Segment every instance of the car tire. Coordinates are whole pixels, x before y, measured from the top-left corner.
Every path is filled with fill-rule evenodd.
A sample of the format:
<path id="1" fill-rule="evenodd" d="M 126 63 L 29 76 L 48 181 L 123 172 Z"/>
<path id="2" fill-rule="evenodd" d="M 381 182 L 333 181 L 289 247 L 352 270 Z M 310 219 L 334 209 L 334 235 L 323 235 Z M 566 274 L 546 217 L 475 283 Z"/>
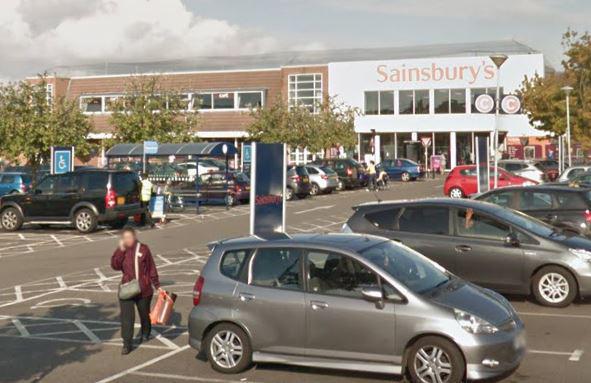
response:
<path id="1" fill-rule="evenodd" d="M 411 382 L 416 382 L 443 381 L 447 383 L 458 383 L 463 382 L 466 368 L 465 361 L 461 352 L 454 344 L 446 339 L 435 336 L 428 336 L 421 338 L 412 345 L 408 351 L 407 356 L 407 372 L 410 378 Z M 439 374 L 440 380 L 434 379 L 434 376 L 429 374 Z"/>
<path id="2" fill-rule="evenodd" d="M 310 190 L 310 195 L 315 196 L 319 194 L 320 194 L 320 187 L 316 183 L 312 183 Z"/>
<path id="3" fill-rule="evenodd" d="M 286 200 L 290 201 L 294 199 L 294 194 L 292 189 L 288 187 L 286 189 Z"/>
<path id="4" fill-rule="evenodd" d="M 578 286 L 576 280 L 572 274 L 564 268 L 557 266 L 546 266 L 539 270 L 534 276 L 532 280 L 532 289 L 534 297 L 539 304 L 550 307 L 565 307 L 571 304 L 577 296 L 578 290 Z"/>
<path id="5" fill-rule="evenodd" d="M 213 369 L 219 372 L 229 374 L 234 374 L 239 373 L 247 369 L 252 364 L 252 348 L 247 334 L 239 327 L 233 324 L 227 323 L 223 323 L 216 326 L 210 331 L 207 334 L 204 342 L 207 358 Z"/>
<path id="6" fill-rule="evenodd" d="M 456 199 L 460 199 L 465 197 L 465 195 L 461 188 L 457 187 L 452 187 L 449 191 L 449 197 L 452 198 Z"/>
<path id="7" fill-rule="evenodd" d="M 226 206 L 233 206 L 236 204 L 236 200 L 234 196 L 231 194 L 227 194 L 225 198 L 225 202 Z"/>
<path id="8" fill-rule="evenodd" d="M 410 181 L 411 179 L 410 174 L 407 172 L 403 172 L 401 175 L 401 181 L 406 182 Z"/>
<path id="9" fill-rule="evenodd" d="M 97 227 L 98 223 L 96 215 L 90 209 L 84 208 L 75 212 L 73 222 L 75 228 L 81 233 L 87 234 L 93 232 Z"/>
<path id="10" fill-rule="evenodd" d="M 18 231 L 22 227 L 24 220 L 22 215 L 19 210 L 13 207 L 9 207 L 4 209 L 0 215 L 0 225 L 3 230 L 11 232 Z"/>
<path id="11" fill-rule="evenodd" d="M 127 225 L 129 220 L 129 218 L 128 217 L 124 217 L 126 218 L 118 219 L 109 223 L 109 226 L 113 229 L 117 229 L 115 230 L 121 229 Z"/>

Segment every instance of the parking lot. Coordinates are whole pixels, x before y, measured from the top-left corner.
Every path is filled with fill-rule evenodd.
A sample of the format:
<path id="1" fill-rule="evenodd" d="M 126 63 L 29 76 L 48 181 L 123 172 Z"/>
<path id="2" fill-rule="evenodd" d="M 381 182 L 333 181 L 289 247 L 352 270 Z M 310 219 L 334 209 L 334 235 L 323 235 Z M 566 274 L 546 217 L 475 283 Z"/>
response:
<path id="1" fill-rule="evenodd" d="M 208 258 L 206 245 L 209 241 L 248 233 L 248 206 L 239 206 L 228 210 L 223 207 L 207 207 L 199 215 L 188 212 L 174 215 L 170 223 L 155 229 L 142 229 L 140 239 L 152 248 L 163 287 L 179 294 L 171 325 L 155 327 L 155 338 L 142 345 L 128 356 L 121 356 L 116 292 L 121 273 L 110 270 L 110 257 L 117 242 L 116 232 L 104 228 L 90 235 L 80 235 L 69 229 L 31 227 L 17 233 L 0 233 L 0 381 L 87 382 L 211 382 L 321 383 L 401 381 L 400 377 L 270 365 L 254 366 L 244 374 L 229 376 L 214 372 L 187 344 L 186 319 L 192 306 L 192 288 L 201 268 Z M 591 303 L 579 302 L 565 309 L 550 309 L 539 306 L 522 297 L 509 297 L 526 324 L 529 352 L 520 369 L 504 381 L 511 382 L 588 382 L 591 375 Z M 376 199 L 376 195 L 361 189 L 290 202 L 287 209 L 287 223 L 289 233 L 337 231 L 351 214 L 351 205 Z M 409 183 L 396 183 L 388 190 L 379 192 L 380 199 L 395 199 L 440 196 L 442 179 Z"/>

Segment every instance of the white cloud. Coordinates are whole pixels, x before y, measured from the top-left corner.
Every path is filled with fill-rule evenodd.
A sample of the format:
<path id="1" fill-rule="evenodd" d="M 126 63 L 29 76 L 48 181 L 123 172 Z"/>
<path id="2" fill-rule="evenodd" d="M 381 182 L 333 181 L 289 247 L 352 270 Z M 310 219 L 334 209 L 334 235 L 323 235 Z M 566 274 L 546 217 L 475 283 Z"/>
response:
<path id="1" fill-rule="evenodd" d="M 276 40 L 260 31 L 245 29 L 222 20 L 199 17 L 187 9 L 180 0 L 45 0 L 41 1 L 27 0 L 1 0 L 0 5 L 0 78 L 16 78 L 36 73 L 57 65 L 68 65 L 85 63 L 160 60 L 206 55 L 222 55 L 264 52 L 278 48 Z"/>

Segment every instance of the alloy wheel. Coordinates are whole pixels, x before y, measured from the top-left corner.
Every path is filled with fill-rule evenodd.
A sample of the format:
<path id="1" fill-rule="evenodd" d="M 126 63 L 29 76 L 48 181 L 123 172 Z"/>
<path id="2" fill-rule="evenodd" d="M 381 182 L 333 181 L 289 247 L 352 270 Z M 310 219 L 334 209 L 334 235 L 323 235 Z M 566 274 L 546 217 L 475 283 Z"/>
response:
<path id="1" fill-rule="evenodd" d="M 81 231 L 88 231 L 90 228 L 92 224 L 92 218 L 89 212 L 84 211 L 79 213 L 76 217 L 76 227 Z"/>
<path id="2" fill-rule="evenodd" d="M 404 172 L 401 176 L 401 180 L 404 182 L 408 182 L 410 180 L 410 176 L 409 173 Z"/>
<path id="3" fill-rule="evenodd" d="M 243 355 L 243 347 L 241 339 L 237 334 L 229 330 L 224 330 L 215 334 L 211 341 L 210 352 L 214 362 L 221 368 L 228 369 L 235 367 L 241 360 Z"/>
<path id="4" fill-rule="evenodd" d="M 314 196 L 315 195 L 319 194 L 319 189 L 318 185 L 314 184 L 313 183 L 310 191 L 310 195 Z"/>
<path id="5" fill-rule="evenodd" d="M 453 198 L 458 199 L 463 198 L 463 192 L 458 188 L 452 188 L 449 193 L 450 197 Z"/>
<path id="6" fill-rule="evenodd" d="M 557 273 L 550 273 L 543 275 L 538 284 L 539 294 L 547 301 L 551 303 L 560 303 L 568 297 L 570 290 L 569 284 L 565 277 Z"/>
<path id="7" fill-rule="evenodd" d="M 415 370 L 418 377 L 422 383 L 444 383 L 448 382 L 452 375 L 452 365 L 450 357 L 442 348 L 435 346 L 425 346 L 418 350 L 415 356 L 414 365 Z"/>
<path id="8" fill-rule="evenodd" d="M 7 210 L 2 216 L 2 227 L 3 227 L 8 230 L 13 230 L 16 226 L 18 223 L 18 218 L 15 212 L 11 210 Z"/>

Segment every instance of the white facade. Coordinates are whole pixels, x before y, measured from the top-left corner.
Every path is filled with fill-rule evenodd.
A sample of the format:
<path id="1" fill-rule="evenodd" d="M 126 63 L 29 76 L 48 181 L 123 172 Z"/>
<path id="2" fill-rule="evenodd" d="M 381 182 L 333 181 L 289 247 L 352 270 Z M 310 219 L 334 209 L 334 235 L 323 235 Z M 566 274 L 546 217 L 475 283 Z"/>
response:
<path id="1" fill-rule="evenodd" d="M 356 120 L 355 130 L 359 133 L 376 133 L 372 143 L 378 146 L 375 150 L 375 159 L 379 161 L 380 153 L 379 142 L 385 142 L 384 136 L 390 133 L 410 133 L 414 141 L 420 136 L 440 134 L 449 134 L 449 138 L 438 136 L 448 144 L 447 154 L 450 158 L 452 167 L 456 165 L 456 133 L 470 134 L 492 132 L 495 124 L 495 114 L 482 114 L 472 110 L 472 94 L 487 88 L 489 93 L 497 87 L 497 70 L 488 56 L 471 56 L 401 60 L 384 60 L 330 63 L 328 67 L 329 75 L 328 93 L 350 106 L 359 108 L 362 113 Z M 504 94 L 510 94 L 519 88 L 525 76 L 544 75 L 544 62 L 542 54 L 510 55 L 500 70 L 499 82 Z M 508 136 L 543 136 L 544 134 L 531 126 L 525 115 L 519 114 L 511 115 L 501 114 L 499 124 L 499 131 L 506 132 Z M 375 93 L 374 91 L 393 92 L 394 110 L 384 114 L 370 115 L 366 108 L 366 92 Z M 424 97 L 428 93 L 429 103 L 427 112 L 424 107 L 423 114 L 402 114 L 399 97 L 409 94 L 409 90 L 419 91 Z M 465 98 L 465 105 L 458 104 L 461 110 L 453 113 L 436 110 L 436 91 L 440 95 L 447 89 L 454 90 L 461 98 Z M 432 147 L 433 155 L 438 148 Z"/>

